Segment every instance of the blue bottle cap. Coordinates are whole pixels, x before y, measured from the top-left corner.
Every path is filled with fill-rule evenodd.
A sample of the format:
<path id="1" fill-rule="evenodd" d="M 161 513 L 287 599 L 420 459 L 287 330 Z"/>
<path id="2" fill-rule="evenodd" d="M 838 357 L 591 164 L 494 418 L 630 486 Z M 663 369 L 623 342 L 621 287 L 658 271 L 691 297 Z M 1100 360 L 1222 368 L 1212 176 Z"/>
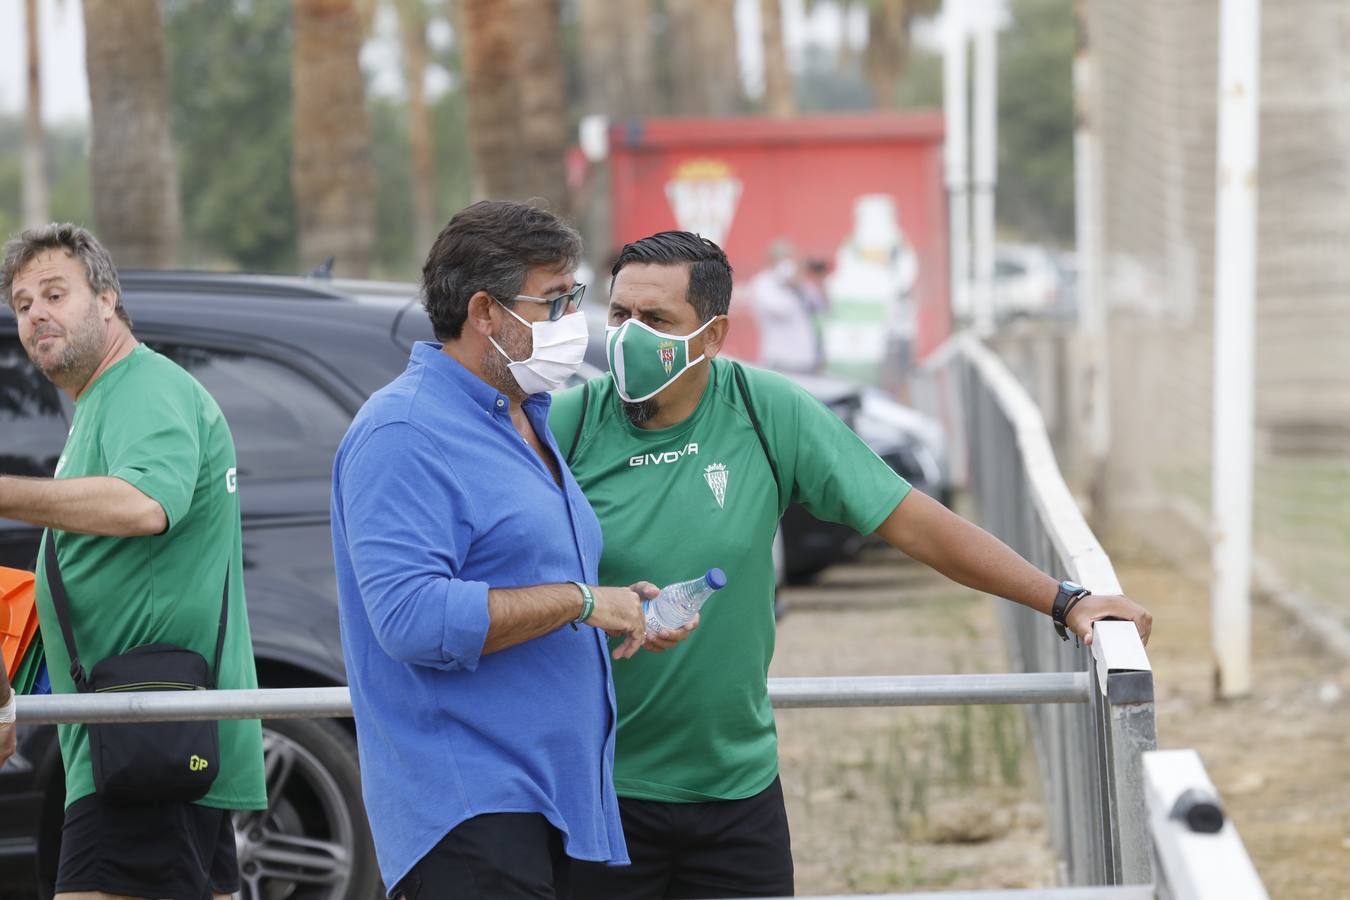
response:
<path id="1" fill-rule="evenodd" d="M 722 569 L 716 567 L 709 569 L 705 576 L 705 583 L 714 590 L 719 590 L 725 587 L 727 583 L 727 579 L 726 575 Z"/>

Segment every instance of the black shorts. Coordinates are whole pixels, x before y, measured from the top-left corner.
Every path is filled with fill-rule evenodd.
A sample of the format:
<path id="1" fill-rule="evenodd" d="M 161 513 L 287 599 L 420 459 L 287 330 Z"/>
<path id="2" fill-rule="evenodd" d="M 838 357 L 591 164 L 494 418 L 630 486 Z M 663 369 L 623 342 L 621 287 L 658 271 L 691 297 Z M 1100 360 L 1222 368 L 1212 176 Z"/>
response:
<path id="1" fill-rule="evenodd" d="M 55 893 L 97 891 L 119 895 L 180 900 L 210 900 L 212 893 L 233 893 L 241 889 L 231 811 L 185 803 L 107 804 L 97 795 L 87 795 L 66 808 Z"/>
<path id="2" fill-rule="evenodd" d="M 794 874 L 787 817 L 780 780 L 776 779 L 766 790 L 743 800 L 675 803 L 620 798 L 620 810 L 631 867 L 609 867 L 602 864 L 574 861 L 572 867 L 572 891 L 577 900 L 662 900 L 684 898 L 780 897 L 794 895 Z"/>
<path id="3" fill-rule="evenodd" d="M 564 853 L 562 835 L 541 813 L 493 813 L 476 816 L 455 827 L 400 880 L 391 895 L 398 900 L 569 900 L 573 896 L 569 887 L 569 859 Z"/>

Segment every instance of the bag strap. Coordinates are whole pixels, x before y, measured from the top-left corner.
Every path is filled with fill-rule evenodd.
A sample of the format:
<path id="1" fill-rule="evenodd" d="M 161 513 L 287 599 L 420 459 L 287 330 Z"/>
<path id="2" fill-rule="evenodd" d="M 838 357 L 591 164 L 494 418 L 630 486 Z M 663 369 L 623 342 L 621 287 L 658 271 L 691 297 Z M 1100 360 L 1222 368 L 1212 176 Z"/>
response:
<path id="1" fill-rule="evenodd" d="M 80 662 L 70 622 L 69 601 L 56 558 L 54 533 L 50 530 L 46 530 L 44 542 L 44 562 L 48 586 L 70 660 L 70 674 L 79 693 L 89 693 L 92 689 L 88 683 L 86 672 Z"/>
<path id="2" fill-rule="evenodd" d="M 773 456 L 750 397 L 743 370 L 740 364 L 732 361 L 731 365 L 738 390 L 769 466 L 777 489 L 780 513 L 785 507 L 782 482 Z"/>
<path id="3" fill-rule="evenodd" d="M 45 533 L 44 548 L 44 563 L 48 585 L 70 660 L 70 674 L 79 692 L 87 693 L 92 691 L 86 672 L 79 659 L 70 621 L 69 600 L 59 568 L 56 554 L 54 533 L 50 529 Z M 229 569 L 227 564 L 213 667 L 211 673 L 211 689 L 216 686 L 226 633 L 228 617 L 229 579 Z"/>
<path id="4" fill-rule="evenodd" d="M 589 400 L 589 381 L 583 384 L 581 407 L 574 434 L 571 444 L 564 458 L 566 463 L 570 466 L 583 431 Z"/>

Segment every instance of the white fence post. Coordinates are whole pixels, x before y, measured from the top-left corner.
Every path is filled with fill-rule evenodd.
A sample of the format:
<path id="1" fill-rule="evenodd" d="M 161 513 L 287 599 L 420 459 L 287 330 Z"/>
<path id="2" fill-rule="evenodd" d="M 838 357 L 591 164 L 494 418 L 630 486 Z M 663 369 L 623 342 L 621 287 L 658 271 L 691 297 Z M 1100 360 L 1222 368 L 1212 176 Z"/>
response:
<path id="1" fill-rule="evenodd" d="M 1248 695 L 1252 688 L 1250 603 L 1254 430 L 1253 420 L 1257 186 L 1260 0 L 1222 0 L 1220 30 L 1219 128 L 1215 262 L 1214 405 L 1213 452 L 1213 564 L 1212 625 L 1219 697 L 1230 698 Z"/>
<path id="2" fill-rule="evenodd" d="M 995 263 L 995 206 L 997 175 L 997 158 L 998 36 L 994 10 L 987 4 L 980 8 L 974 23 L 973 172 L 973 211 L 974 329 L 981 335 L 992 334 L 995 323 L 994 271 Z"/>
<path id="3" fill-rule="evenodd" d="M 969 129 L 967 81 L 968 37 L 965 21 L 965 0 L 945 0 L 943 11 L 945 32 L 944 43 L 943 100 L 945 123 L 944 152 L 945 179 L 949 203 L 950 296 L 952 312 L 959 319 L 972 315 L 970 270 Z"/>

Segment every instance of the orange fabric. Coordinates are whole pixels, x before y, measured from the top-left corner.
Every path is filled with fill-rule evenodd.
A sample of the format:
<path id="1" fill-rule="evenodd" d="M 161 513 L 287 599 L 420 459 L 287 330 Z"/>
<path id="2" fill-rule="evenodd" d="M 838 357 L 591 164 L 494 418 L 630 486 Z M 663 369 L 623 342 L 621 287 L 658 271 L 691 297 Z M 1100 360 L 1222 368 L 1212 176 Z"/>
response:
<path id="1" fill-rule="evenodd" d="M 32 572 L 10 568 L 0 567 L 0 648 L 9 678 L 14 679 L 21 662 L 38 629 L 38 618 L 35 603 L 35 578 Z"/>

